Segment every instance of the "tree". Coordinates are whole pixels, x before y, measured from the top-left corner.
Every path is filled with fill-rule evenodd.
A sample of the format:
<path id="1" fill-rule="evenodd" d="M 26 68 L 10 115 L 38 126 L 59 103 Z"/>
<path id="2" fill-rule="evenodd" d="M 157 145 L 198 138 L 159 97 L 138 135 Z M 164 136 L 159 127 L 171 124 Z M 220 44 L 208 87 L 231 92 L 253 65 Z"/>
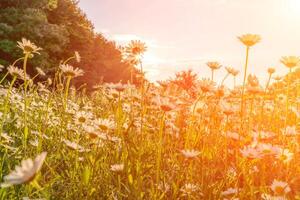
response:
<path id="1" fill-rule="evenodd" d="M 61 48 L 69 42 L 68 33 L 65 27 L 49 23 L 47 19 L 47 15 L 41 7 L 41 1 L 31 1 L 32 5 L 27 1 L 10 0 L 8 1 L 1 2 L 0 7 L 0 57 L 0 63 L 6 65 L 21 57 L 22 53 L 16 46 L 16 41 L 17 41 L 24 37 L 34 42 L 43 48 L 42 55 L 32 59 L 30 65 L 33 66 L 38 66 L 45 69 L 49 68 L 59 61 L 60 57 L 56 55 L 62 55 L 65 49 Z M 27 7 L 29 5 L 32 7 Z"/>
<path id="2" fill-rule="evenodd" d="M 193 73 L 191 69 L 190 70 L 184 71 L 183 71 L 176 73 L 176 77 L 172 80 L 169 81 L 174 84 L 175 84 L 180 88 L 184 90 L 189 94 L 192 96 L 196 95 L 195 94 L 196 83 L 198 78 L 197 79 L 197 74 Z"/>
<path id="3" fill-rule="evenodd" d="M 93 86 L 102 80 L 109 82 L 115 82 L 120 80 L 127 81 L 130 77 L 130 69 L 134 66 L 122 61 L 122 53 L 115 43 L 106 39 L 99 33 L 95 33 L 93 25 L 87 18 L 78 6 L 78 2 L 74 0 L 1 0 L 0 5 L 0 64 L 7 66 L 15 60 L 20 57 L 22 52 L 16 48 L 16 41 L 19 41 L 23 37 L 27 38 L 42 48 L 41 55 L 31 60 L 29 64 L 29 73 L 34 71 L 34 67 L 40 67 L 51 74 L 58 66 L 60 61 L 73 55 L 75 51 L 79 52 L 82 58 L 81 63 L 70 63 L 76 67 L 82 68 L 85 72 L 84 76 L 76 80 L 76 85 L 87 83 L 89 87 Z"/>

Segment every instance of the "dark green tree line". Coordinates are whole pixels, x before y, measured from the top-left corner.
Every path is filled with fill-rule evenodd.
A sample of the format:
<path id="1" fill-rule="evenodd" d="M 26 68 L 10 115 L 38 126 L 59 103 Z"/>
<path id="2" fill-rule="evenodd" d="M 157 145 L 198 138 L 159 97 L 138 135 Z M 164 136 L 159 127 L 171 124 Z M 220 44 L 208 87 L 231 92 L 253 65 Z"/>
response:
<path id="1" fill-rule="evenodd" d="M 0 64 L 7 66 L 23 54 L 16 46 L 16 41 L 20 41 L 22 37 L 27 38 L 42 48 L 41 54 L 30 61 L 30 67 L 29 72 L 34 73 L 34 67 L 40 67 L 50 74 L 57 68 L 60 61 L 73 55 L 74 51 L 78 51 L 83 59 L 80 63 L 72 63 L 72 65 L 82 68 L 85 72 L 84 76 L 77 80 L 76 84 L 80 85 L 86 82 L 90 87 L 98 83 L 102 80 L 109 82 L 115 82 L 120 80 L 127 81 L 130 77 L 130 69 L 132 66 L 122 60 L 122 55 L 120 50 L 115 43 L 104 38 L 100 33 L 96 33 L 92 24 L 78 6 L 78 1 L 72 0 L 0 0 Z"/>

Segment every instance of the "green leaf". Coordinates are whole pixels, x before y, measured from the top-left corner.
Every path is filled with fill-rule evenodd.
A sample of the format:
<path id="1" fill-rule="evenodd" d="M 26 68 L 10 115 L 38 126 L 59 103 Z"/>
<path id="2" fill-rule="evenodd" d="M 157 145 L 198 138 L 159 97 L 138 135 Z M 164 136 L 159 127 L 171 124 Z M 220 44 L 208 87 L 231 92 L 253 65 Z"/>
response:
<path id="1" fill-rule="evenodd" d="M 82 182 L 84 185 L 88 185 L 90 179 L 91 171 L 89 167 L 87 166 L 85 166 L 82 176 Z"/>

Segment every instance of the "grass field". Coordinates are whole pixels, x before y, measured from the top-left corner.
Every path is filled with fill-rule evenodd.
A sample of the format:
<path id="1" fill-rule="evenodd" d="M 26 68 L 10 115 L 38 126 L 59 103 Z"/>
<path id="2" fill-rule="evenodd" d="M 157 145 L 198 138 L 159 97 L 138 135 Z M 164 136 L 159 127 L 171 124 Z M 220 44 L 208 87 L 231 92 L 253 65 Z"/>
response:
<path id="1" fill-rule="evenodd" d="M 183 89 L 180 84 L 170 82 L 157 85 L 150 83 L 142 77 L 139 85 L 115 83 L 101 83 L 89 94 L 82 88 L 72 87 L 73 80 L 85 73 L 81 70 L 68 65 L 71 60 L 80 62 L 79 53 L 61 63 L 54 76 L 45 81 L 39 82 L 34 80 L 45 75 L 38 67 L 36 76 L 30 77 L 26 73 L 28 59 L 35 59 L 41 49 L 25 39 L 17 45 L 24 51 L 24 56 L 13 63 L 3 73 L 0 91 L 0 131 L 1 135 L 0 146 L 1 181 L 0 199 L 128 199 L 250 199 L 254 200 L 259 199 L 300 199 L 300 186 L 299 133 L 298 129 L 299 117 L 299 83 L 292 80 L 292 73 L 300 63 L 298 57 L 289 56 L 281 58 L 282 66 L 290 68 L 290 73 L 282 78 L 274 77 L 274 69 L 270 68 L 266 74 L 270 79 L 263 87 L 254 75 L 247 75 L 247 63 L 251 56 L 252 47 L 261 40 L 259 35 L 241 35 L 240 40 L 246 49 L 246 62 L 244 71 L 240 73 L 244 80 L 230 88 L 223 85 L 225 79 L 235 80 L 238 71 L 227 67 L 227 74 L 221 83 L 214 82 L 214 72 L 222 66 L 216 62 L 207 62 L 212 71 L 212 77 L 197 80 L 192 88 Z M 134 43 L 132 48 L 140 46 Z"/>

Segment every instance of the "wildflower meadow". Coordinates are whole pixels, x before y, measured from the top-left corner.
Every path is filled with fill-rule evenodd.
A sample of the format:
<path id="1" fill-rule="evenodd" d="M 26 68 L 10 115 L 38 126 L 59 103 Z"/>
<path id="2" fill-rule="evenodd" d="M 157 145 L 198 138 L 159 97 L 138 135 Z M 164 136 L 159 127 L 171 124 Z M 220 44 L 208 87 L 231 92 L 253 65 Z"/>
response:
<path id="1" fill-rule="evenodd" d="M 300 57 L 286 56 L 281 58 L 282 67 L 287 67 L 290 72 L 283 78 L 273 77 L 275 70 L 270 67 L 266 73 L 269 79 L 265 87 L 261 85 L 255 75 L 247 74 L 247 63 L 251 56 L 251 51 L 255 51 L 255 44 L 260 42 L 260 35 L 246 34 L 238 38 L 247 51 L 242 83 L 236 83 L 235 78 L 240 72 L 230 67 L 223 68 L 219 62 L 207 62 L 207 66 L 211 69 L 211 77 L 195 80 L 193 87 L 185 89 L 186 78 L 175 81 L 162 82 L 158 85 L 148 82 L 143 76 L 139 76 L 139 84 L 125 83 L 102 83 L 95 86 L 91 94 L 72 86 L 72 81 L 78 77 L 84 75 L 84 71 L 73 67 L 69 62 L 80 62 L 81 58 L 78 51 L 71 57 L 60 63 L 54 75 L 43 82 L 34 81 L 37 77 L 46 75 L 42 69 L 36 67 L 36 75 L 31 77 L 26 73 L 28 60 L 37 58 L 43 50 L 35 44 L 24 38 L 17 45 L 23 52 L 23 56 L 7 67 L 7 71 L 1 81 L 0 100 L 1 132 L 1 180 L 0 199 L 266 199 L 298 199 L 300 180 L 297 175 L 300 171 L 298 156 L 300 150 L 298 125 L 299 115 L 299 99 L 297 95 L 299 83 L 290 81 L 292 73 L 300 63 Z M 142 55 L 147 49 L 143 42 L 134 41 L 126 47 L 125 55 L 130 59 L 135 59 L 136 67 L 142 66 Z M 226 70 L 226 75 L 220 84 L 213 80 L 215 70 Z M 226 87 L 223 83 L 226 78 L 234 80 L 234 88 Z"/>
<path id="2" fill-rule="evenodd" d="M 257 34 L 232 35 L 243 50 L 242 71 L 236 68 L 216 60 L 207 60 L 204 68 L 210 70 L 210 75 L 201 77 L 191 70 L 171 74 L 169 79 L 156 82 L 148 80 L 144 66 L 144 55 L 151 47 L 141 40 L 134 40 L 123 46 L 118 48 L 97 35 L 93 35 L 93 40 L 100 41 L 103 52 L 111 52 L 105 58 L 106 73 L 115 76 L 123 70 L 127 73 L 123 80 L 107 81 L 104 76 L 89 88 L 86 83 L 93 83 L 96 79 L 80 82 L 87 73 L 97 77 L 92 68 L 80 68 L 81 64 L 85 66 L 90 62 L 87 58 L 91 53 L 80 53 L 81 49 L 66 53 L 66 57 L 53 53 L 49 49 L 56 50 L 57 46 L 44 47 L 38 43 L 23 36 L 12 42 L 4 41 L 12 46 L 4 50 L 15 56 L 19 55 L 14 61 L 0 66 L 0 200 L 107 200 L 119 200 L 123 199 L 136 200 L 260 200 L 300 200 L 300 134 L 299 130 L 300 110 L 300 84 L 299 79 L 300 57 L 296 55 L 283 55 L 275 61 L 280 68 L 286 69 L 289 73 L 277 75 L 275 67 L 270 67 L 263 72 L 267 81 L 263 82 L 254 74 L 249 72 L 249 61 L 254 60 L 258 45 L 264 46 L 264 37 Z M 63 30 L 48 24 L 52 32 L 58 31 L 55 37 L 62 36 Z M 39 62 L 52 66 L 51 70 L 34 64 Z M 120 66 L 119 71 L 112 72 L 112 66 Z M 223 75 L 221 79 L 216 76 L 220 71 Z M 54 0 L 50 6 L 57 6 Z M 52 38 L 54 44 L 60 41 Z"/>

